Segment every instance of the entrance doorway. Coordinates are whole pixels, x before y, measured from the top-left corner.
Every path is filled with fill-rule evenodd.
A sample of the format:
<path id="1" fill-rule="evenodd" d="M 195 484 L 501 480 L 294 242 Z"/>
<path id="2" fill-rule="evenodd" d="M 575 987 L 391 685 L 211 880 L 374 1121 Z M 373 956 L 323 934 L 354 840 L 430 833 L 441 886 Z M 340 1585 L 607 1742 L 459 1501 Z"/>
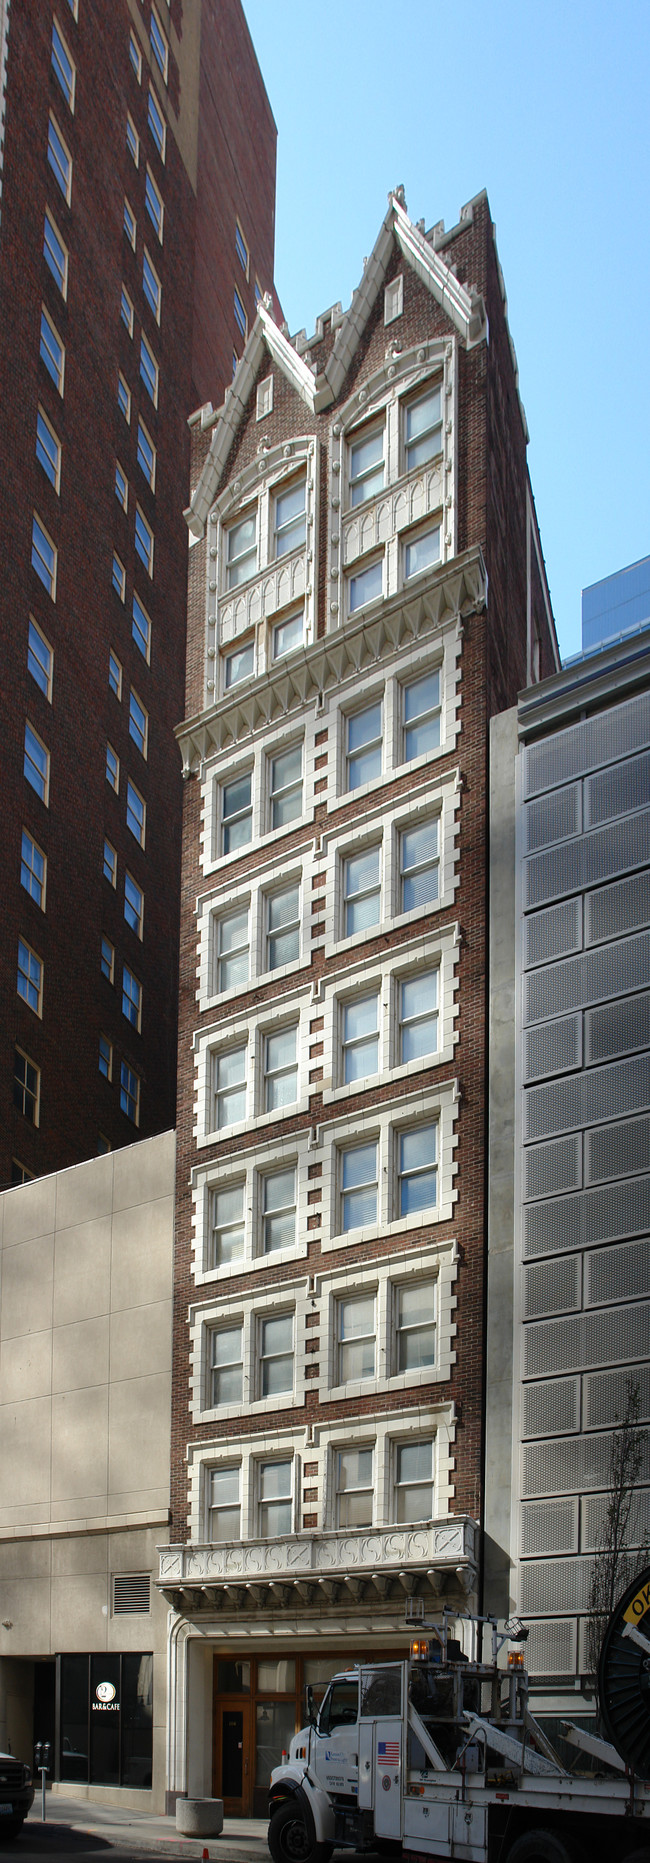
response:
<path id="1" fill-rule="evenodd" d="M 250 1701 L 245 1703 L 220 1699 L 216 1704 L 214 1756 L 216 1781 L 214 1794 L 223 1799 L 226 1816 L 247 1815 L 250 1808 Z"/>

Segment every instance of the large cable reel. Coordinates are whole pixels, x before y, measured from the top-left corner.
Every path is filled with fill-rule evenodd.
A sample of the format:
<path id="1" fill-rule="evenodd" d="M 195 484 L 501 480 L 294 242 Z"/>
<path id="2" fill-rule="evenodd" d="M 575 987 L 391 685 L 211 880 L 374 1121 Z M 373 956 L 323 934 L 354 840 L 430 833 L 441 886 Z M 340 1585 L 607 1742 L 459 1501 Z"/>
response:
<path id="1" fill-rule="evenodd" d="M 629 1768 L 644 1780 L 650 1779 L 650 1567 L 647 1567 L 628 1587 L 616 1606 L 605 1633 L 600 1656 L 598 1686 L 602 1719 L 607 1736 Z"/>

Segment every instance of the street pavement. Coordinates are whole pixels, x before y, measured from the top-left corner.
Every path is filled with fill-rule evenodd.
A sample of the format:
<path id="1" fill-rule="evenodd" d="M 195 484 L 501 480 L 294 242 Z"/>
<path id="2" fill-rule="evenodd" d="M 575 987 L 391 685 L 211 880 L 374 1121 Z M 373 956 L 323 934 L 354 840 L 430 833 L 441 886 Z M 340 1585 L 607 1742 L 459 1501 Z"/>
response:
<path id="1" fill-rule="evenodd" d="M 120 1807 L 99 1805 L 85 1800 L 68 1799 L 47 1793 L 46 1823 L 41 1818 L 40 1792 L 17 1840 L 3 1842 L 0 1829 L 0 1857 L 14 1858 L 16 1863 L 43 1863 L 48 1857 L 61 1863 L 68 1858 L 73 1863 L 131 1863 L 144 1863 L 147 1857 L 167 1858 L 167 1863 L 186 1863 L 190 1859 L 219 1859 L 219 1863 L 269 1863 L 266 1820 L 225 1820 L 222 1835 L 218 1838 L 188 1839 L 177 1834 L 174 1820 Z"/>

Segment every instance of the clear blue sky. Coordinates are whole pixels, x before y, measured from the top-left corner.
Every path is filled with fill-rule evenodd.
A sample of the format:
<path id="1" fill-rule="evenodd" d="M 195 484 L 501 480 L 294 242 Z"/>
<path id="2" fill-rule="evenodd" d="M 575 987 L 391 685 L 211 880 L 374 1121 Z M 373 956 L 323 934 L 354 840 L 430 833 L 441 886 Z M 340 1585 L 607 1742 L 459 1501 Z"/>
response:
<path id="1" fill-rule="evenodd" d="M 561 649 L 567 655 L 580 649 L 580 588 L 650 552 L 650 0 L 453 0 L 359 0 L 243 0 L 278 129 L 276 284 L 290 328 L 313 330 L 316 315 L 336 299 L 347 305 L 385 214 L 388 190 L 403 182 L 411 218 L 454 225 L 463 203 L 486 186 L 496 230 L 530 434 L 529 460 Z"/>

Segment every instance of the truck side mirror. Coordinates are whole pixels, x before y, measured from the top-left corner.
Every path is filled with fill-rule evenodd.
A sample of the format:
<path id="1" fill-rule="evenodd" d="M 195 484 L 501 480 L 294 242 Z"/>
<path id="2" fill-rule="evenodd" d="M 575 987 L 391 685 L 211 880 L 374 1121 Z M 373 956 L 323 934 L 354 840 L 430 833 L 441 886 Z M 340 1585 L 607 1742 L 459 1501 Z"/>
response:
<path id="1" fill-rule="evenodd" d="M 313 1688 L 312 1684 L 306 1684 L 306 1697 L 307 1717 L 309 1725 L 316 1726 L 316 1713 L 314 1705 Z"/>

